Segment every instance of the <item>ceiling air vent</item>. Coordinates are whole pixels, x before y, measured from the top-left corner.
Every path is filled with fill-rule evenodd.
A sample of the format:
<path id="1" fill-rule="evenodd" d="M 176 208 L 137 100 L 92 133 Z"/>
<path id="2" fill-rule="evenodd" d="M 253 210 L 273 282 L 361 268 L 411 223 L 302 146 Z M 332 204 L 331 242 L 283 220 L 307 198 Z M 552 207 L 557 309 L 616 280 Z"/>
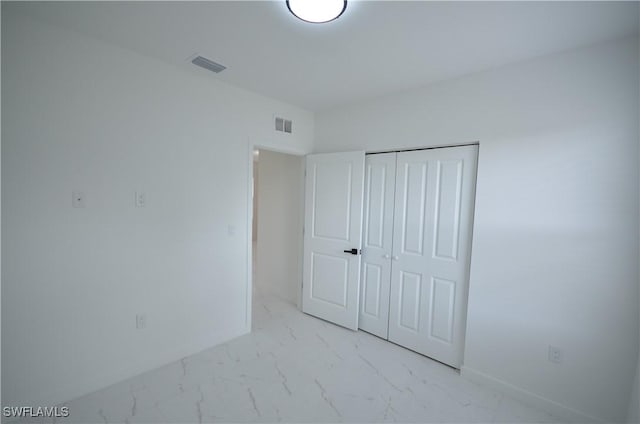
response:
<path id="1" fill-rule="evenodd" d="M 283 118 L 277 117 L 275 117 L 275 127 L 276 131 L 283 132 L 291 134 L 292 132 L 292 120 L 288 120 Z"/>
<path id="2" fill-rule="evenodd" d="M 226 67 L 222 65 L 201 56 L 196 56 L 191 62 L 196 65 L 213 72 L 218 73 L 226 69 Z"/>

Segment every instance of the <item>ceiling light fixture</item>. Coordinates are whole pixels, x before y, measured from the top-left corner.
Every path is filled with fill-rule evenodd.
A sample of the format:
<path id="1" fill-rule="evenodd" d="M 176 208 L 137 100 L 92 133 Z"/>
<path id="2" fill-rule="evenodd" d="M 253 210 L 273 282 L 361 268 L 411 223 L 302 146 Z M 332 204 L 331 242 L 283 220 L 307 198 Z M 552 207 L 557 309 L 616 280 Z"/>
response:
<path id="1" fill-rule="evenodd" d="M 346 8 L 347 4 L 347 0 L 287 0 L 286 3 L 289 10 L 296 17 L 306 22 L 313 23 L 324 23 L 332 21 L 342 15 Z"/>

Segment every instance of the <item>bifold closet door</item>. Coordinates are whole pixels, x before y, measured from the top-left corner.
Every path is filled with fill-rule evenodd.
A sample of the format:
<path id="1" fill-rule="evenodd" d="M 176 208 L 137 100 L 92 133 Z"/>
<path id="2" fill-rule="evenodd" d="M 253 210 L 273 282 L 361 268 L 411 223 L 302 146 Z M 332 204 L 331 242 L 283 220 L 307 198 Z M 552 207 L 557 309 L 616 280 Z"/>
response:
<path id="1" fill-rule="evenodd" d="M 359 328 L 382 338 L 388 339 L 389 307 L 389 299 L 391 272 L 391 265 L 393 218 L 396 166 L 396 153 L 367 155 L 365 163 L 364 203 L 363 220 L 363 243 L 360 300 Z"/>
<path id="2" fill-rule="evenodd" d="M 466 314 L 468 275 L 475 188 L 477 146 L 459 147 L 397 153 L 391 284 L 390 295 L 389 340 L 457 368 L 461 365 Z"/>

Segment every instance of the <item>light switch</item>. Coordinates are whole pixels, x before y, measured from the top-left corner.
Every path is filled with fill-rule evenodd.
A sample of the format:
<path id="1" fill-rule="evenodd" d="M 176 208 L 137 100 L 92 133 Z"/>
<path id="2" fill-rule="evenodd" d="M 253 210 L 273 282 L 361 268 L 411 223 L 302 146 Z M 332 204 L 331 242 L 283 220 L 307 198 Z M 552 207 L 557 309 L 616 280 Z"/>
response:
<path id="1" fill-rule="evenodd" d="M 146 196 L 144 192 L 136 192 L 135 195 L 135 203 L 136 207 L 145 207 L 146 203 Z"/>
<path id="2" fill-rule="evenodd" d="M 234 225 L 228 225 L 228 235 L 231 236 L 235 235 L 236 231 L 236 229 Z"/>
<path id="3" fill-rule="evenodd" d="M 86 203 L 86 197 L 83 191 L 73 191 L 72 194 L 72 206 L 75 208 L 84 208 Z"/>
<path id="4" fill-rule="evenodd" d="M 146 323 L 147 323 L 145 314 L 137 314 L 136 317 L 136 329 L 142 329 L 146 328 Z"/>

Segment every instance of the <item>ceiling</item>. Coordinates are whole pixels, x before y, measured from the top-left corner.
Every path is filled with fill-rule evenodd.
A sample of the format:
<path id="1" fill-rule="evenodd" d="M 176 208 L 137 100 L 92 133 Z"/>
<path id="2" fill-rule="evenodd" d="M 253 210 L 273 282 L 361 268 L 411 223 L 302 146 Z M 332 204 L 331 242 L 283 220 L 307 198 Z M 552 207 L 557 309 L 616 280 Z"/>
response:
<path id="1" fill-rule="evenodd" d="M 355 102 L 436 82 L 551 53 L 622 37 L 638 34 L 639 6 L 638 2 L 502 2 L 350 1 L 343 16 L 328 24 L 309 24 L 292 17 L 283 1 L 136 2 L 31 2 L 17 3 L 10 6 L 38 19 L 62 26 L 182 67 L 190 72 L 207 73 L 187 60 L 196 52 L 228 67 L 224 72 L 208 76 L 315 111 L 323 110 L 342 104 Z"/>

